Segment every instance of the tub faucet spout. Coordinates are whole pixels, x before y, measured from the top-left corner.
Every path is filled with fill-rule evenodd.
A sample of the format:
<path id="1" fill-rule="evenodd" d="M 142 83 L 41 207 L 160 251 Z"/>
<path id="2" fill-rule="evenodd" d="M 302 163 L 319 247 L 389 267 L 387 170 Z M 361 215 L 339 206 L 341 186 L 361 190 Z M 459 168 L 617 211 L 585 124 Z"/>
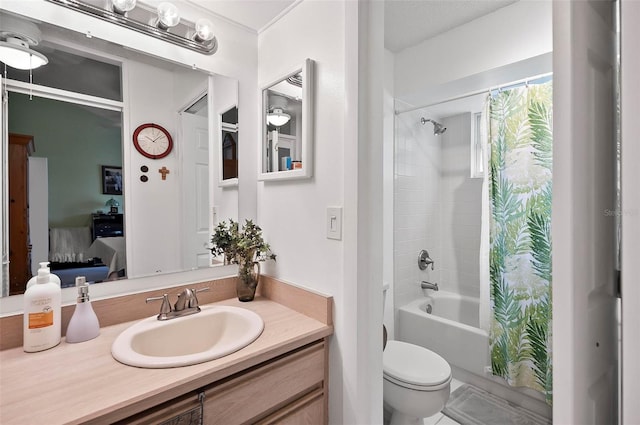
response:
<path id="1" fill-rule="evenodd" d="M 422 281 L 421 284 L 421 288 L 424 289 L 431 289 L 435 291 L 437 291 L 439 290 L 438 285 L 437 283 L 433 283 L 426 281 Z"/>

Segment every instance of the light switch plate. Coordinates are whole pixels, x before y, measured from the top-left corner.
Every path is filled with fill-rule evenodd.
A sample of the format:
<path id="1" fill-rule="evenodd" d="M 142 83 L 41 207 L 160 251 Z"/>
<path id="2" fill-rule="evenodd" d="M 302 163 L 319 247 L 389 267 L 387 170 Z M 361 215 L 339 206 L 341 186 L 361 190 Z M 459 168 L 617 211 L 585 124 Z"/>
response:
<path id="1" fill-rule="evenodd" d="M 327 238 L 330 239 L 341 240 L 342 234 L 342 207 L 328 207 L 327 210 L 326 220 L 327 228 Z"/>

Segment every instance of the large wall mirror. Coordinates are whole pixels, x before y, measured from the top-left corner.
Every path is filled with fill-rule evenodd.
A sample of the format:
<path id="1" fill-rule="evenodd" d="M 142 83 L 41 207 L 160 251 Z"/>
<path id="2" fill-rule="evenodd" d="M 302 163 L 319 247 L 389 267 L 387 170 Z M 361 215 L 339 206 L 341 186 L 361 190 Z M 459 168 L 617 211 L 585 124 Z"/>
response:
<path id="1" fill-rule="evenodd" d="M 290 179 L 311 177 L 313 172 L 313 88 L 314 84 L 313 73 L 313 63 L 312 59 L 307 59 L 301 67 L 276 80 L 262 89 L 262 128 L 260 180 Z"/>
<path id="2" fill-rule="evenodd" d="M 237 135 L 238 80 L 204 72 L 153 57 L 53 25 L 38 22 L 43 40 L 37 49 L 49 58 L 48 64 L 29 73 L 8 67 L 2 83 L 9 96 L 3 111 L 8 126 L 2 140 L 6 159 L 3 163 L 3 181 L 8 181 L 3 198 L 3 253 L 2 296 L 22 294 L 28 280 L 37 270 L 39 262 L 52 261 L 52 271 L 60 276 L 64 286 L 73 285 L 75 276 L 84 275 L 91 281 L 127 286 L 133 279 L 208 268 L 218 265 L 209 250 L 212 228 L 221 220 L 238 217 L 238 187 L 220 187 L 224 149 L 222 115 L 235 108 L 235 130 Z M 131 135 L 144 124 L 157 124 L 169 133 L 174 145 L 169 154 L 159 159 L 144 157 L 134 146 Z M 238 159 L 236 149 L 235 155 L 236 183 Z"/>

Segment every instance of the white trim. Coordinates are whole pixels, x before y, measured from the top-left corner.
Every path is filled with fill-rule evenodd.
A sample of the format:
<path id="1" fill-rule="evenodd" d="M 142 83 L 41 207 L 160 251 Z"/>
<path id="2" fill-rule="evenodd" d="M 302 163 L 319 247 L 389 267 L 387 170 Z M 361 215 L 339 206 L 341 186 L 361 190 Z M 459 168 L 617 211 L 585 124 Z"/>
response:
<path id="1" fill-rule="evenodd" d="M 124 108 L 124 102 L 112 100 L 65 90 L 8 79 L 6 80 L 6 87 L 8 91 L 45 98 L 103 109 L 121 112 Z"/>
<path id="2" fill-rule="evenodd" d="M 621 0 L 621 30 L 622 34 L 621 45 L 621 104 L 622 150 L 621 185 L 622 211 L 620 211 L 622 223 L 622 354 L 621 374 L 622 378 L 622 415 L 619 423 L 630 424 L 640 423 L 640 405 L 637 398 L 640 393 L 640 365 L 637 360 L 640 349 L 640 337 L 636 326 L 640 321 L 640 262 L 640 192 L 637 185 L 640 180 L 640 146 L 639 142 L 640 134 L 640 84 L 638 77 L 640 70 L 640 54 L 637 48 L 637 42 L 640 38 L 640 29 L 637 24 L 640 20 L 640 3 L 633 0 Z"/>

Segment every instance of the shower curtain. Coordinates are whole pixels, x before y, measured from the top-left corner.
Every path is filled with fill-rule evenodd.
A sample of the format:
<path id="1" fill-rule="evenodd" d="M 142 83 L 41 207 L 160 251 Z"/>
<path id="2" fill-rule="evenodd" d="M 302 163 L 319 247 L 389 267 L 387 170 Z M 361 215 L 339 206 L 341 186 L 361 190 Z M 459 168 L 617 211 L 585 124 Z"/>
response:
<path id="1" fill-rule="evenodd" d="M 552 183 L 551 177 L 552 157 L 552 82 L 548 81 L 542 84 L 518 87 L 500 91 L 489 98 L 489 177 L 490 237 L 489 268 L 492 317 L 490 335 L 492 373 L 505 378 L 512 386 L 526 386 L 544 393 L 549 405 L 552 396 L 551 343 L 551 205 Z"/>

